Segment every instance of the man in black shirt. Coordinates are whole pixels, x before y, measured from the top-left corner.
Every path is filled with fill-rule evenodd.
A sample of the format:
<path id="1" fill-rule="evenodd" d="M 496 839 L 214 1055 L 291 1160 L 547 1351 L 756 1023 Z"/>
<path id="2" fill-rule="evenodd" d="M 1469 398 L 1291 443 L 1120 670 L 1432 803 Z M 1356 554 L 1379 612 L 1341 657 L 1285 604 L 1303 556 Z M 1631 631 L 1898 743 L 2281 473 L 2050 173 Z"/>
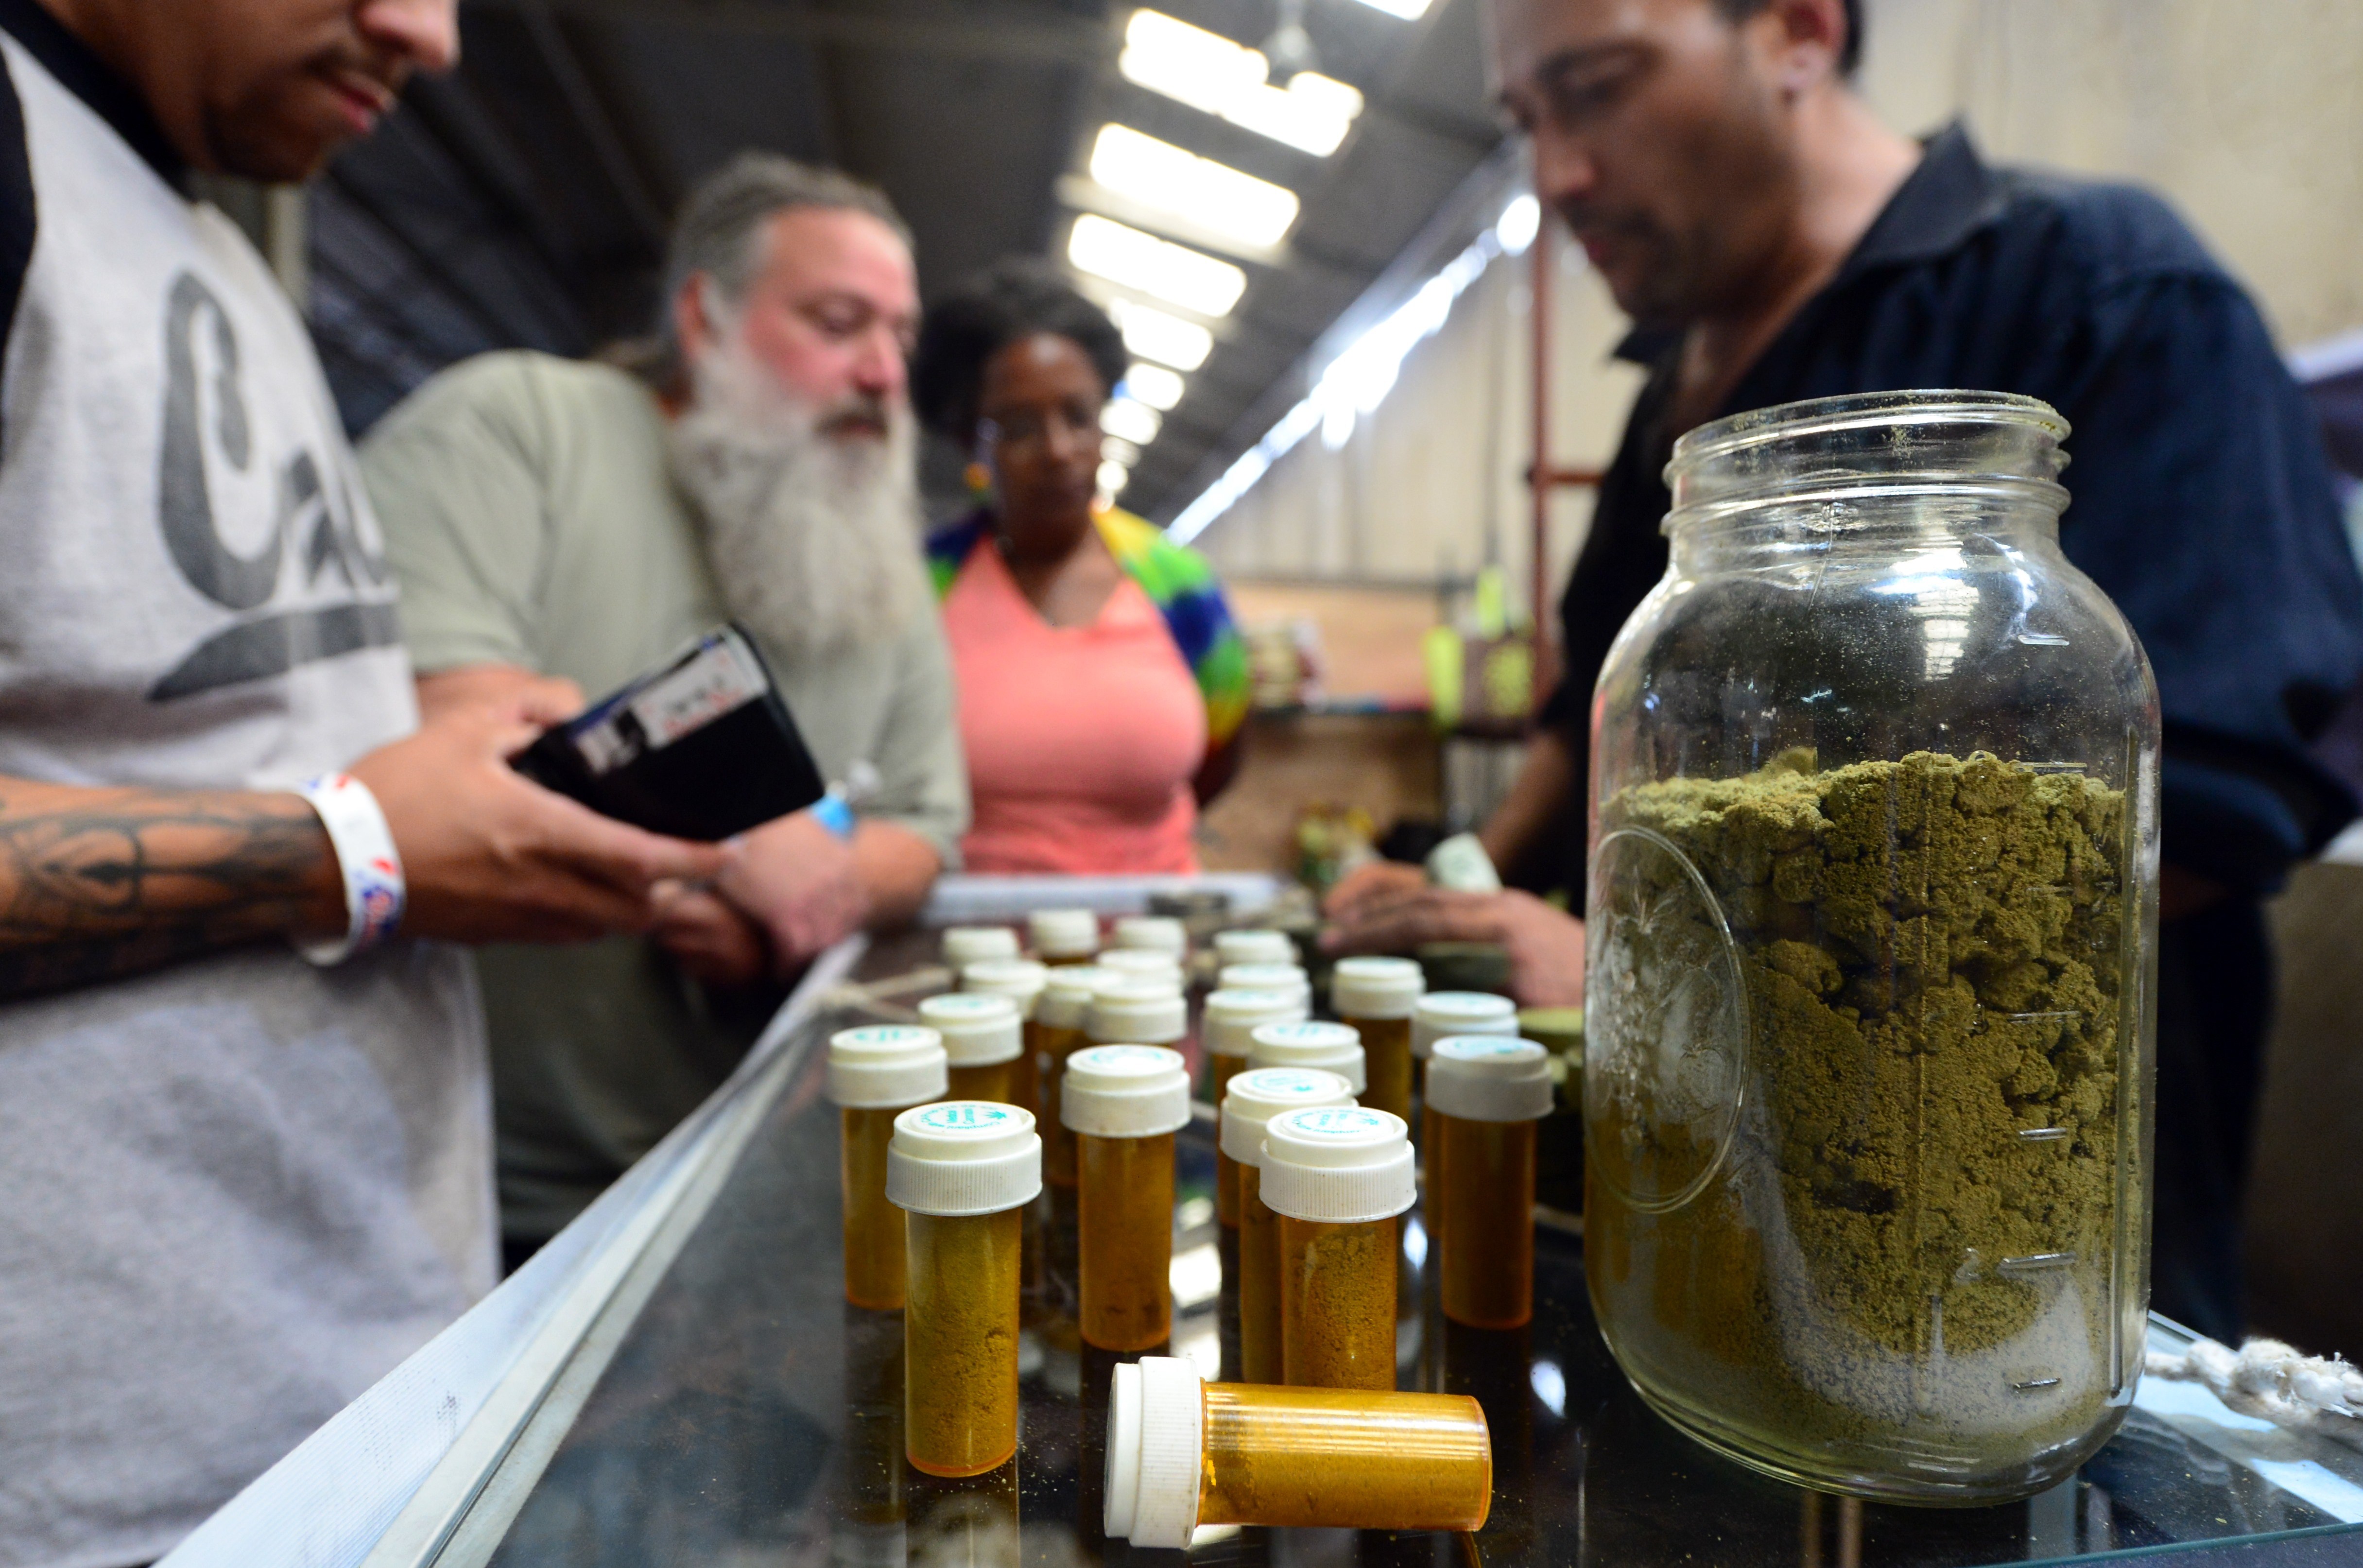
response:
<path id="1" fill-rule="evenodd" d="M 1887 131 L 1847 84 L 1858 38 L 1853 6 L 1836 0 L 1492 0 L 1494 61 L 1504 105 L 1534 142 L 1537 185 L 1637 326 L 1619 353 L 1649 366 L 1562 603 L 1563 670 L 1518 783 L 1481 837 L 1510 881 L 1581 893 L 1590 695 L 1610 642 L 1666 566 L 1664 466 L 1675 438 L 1710 418 L 1799 399 L 1882 389 L 1965 387 L 2029 394 L 2057 406 L 2072 425 L 2062 547 L 2124 609 L 2150 652 L 2165 714 L 2156 1297 L 2159 1308 L 2220 1338 L 2238 1336 L 2237 1211 L 2272 976 L 2259 901 L 2354 815 L 2354 800 L 2304 750 L 2363 665 L 2363 590 L 2342 533 L 2315 427 L 2253 305 L 2169 208 L 2148 193 L 1987 166 L 1958 126 L 1919 145 Z M 1449 895 L 1390 867 L 1349 880 L 1331 898 L 1333 950 L 1365 951 L 1449 937 L 1503 941 L 1528 1000 L 1580 1000 L 1581 925 L 1526 894 Z"/>

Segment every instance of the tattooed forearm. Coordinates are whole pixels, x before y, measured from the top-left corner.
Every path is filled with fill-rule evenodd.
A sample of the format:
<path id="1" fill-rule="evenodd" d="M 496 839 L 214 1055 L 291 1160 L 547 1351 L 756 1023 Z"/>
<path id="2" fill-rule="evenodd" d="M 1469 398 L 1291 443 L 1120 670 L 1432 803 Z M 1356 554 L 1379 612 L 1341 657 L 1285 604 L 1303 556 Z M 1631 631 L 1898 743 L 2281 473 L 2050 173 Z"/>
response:
<path id="1" fill-rule="evenodd" d="M 194 954 L 293 931 L 334 929 L 342 923 L 342 900 L 330 844 L 308 804 L 291 794 L 73 788 L 0 780 L 0 997 L 52 990 L 152 969 Z"/>

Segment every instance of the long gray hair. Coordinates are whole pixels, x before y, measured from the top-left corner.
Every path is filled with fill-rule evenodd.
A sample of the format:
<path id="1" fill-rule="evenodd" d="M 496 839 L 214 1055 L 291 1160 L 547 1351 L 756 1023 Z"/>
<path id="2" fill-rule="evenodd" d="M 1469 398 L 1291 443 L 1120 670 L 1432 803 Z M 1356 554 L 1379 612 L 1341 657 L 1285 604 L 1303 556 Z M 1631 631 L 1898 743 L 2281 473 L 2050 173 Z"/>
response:
<path id="1" fill-rule="evenodd" d="M 801 207 L 852 210 L 874 217 L 893 230 L 908 249 L 913 241 L 908 228 L 882 190 L 838 171 L 807 165 L 774 153 L 750 150 L 741 151 L 694 187 L 678 211 L 669 240 L 653 331 L 649 339 L 614 347 L 605 356 L 660 388 L 682 385 L 686 367 L 675 317 L 675 304 L 693 277 L 708 277 L 726 307 L 737 307 L 761 261 L 763 227 L 776 215 Z"/>

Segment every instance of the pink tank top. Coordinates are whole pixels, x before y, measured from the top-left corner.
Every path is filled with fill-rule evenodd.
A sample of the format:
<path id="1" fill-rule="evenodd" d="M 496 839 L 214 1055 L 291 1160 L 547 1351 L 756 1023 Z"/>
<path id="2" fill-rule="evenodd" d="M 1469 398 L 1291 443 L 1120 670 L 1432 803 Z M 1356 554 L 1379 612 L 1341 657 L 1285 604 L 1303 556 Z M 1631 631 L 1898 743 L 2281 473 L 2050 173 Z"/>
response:
<path id="1" fill-rule="evenodd" d="M 1026 597 L 989 538 L 971 551 L 941 607 L 960 691 L 960 718 L 973 796 L 973 825 L 962 846 L 967 870 L 982 873 L 1188 873 L 1199 869 L 1192 840 L 1197 814 L 1190 782 L 1204 758 L 1207 731 L 1204 699 L 1160 614 L 1137 582 L 1126 574 L 1091 624 L 1053 628 Z"/>

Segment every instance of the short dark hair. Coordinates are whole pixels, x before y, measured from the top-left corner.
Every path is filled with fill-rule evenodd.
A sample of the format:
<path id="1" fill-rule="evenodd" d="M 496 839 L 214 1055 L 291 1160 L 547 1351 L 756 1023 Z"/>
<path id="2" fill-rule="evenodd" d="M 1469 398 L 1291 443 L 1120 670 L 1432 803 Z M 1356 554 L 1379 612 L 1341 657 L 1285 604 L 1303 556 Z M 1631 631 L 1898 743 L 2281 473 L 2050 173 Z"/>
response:
<path id="1" fill-rule="evenodd" d="M 1862 0 L 1842 0 L 1847 33 L 1837 63 L 1839 74 L 1850 79 L 1857 72 L 1860 60 L 1863 33 Z M 1736 26 L 1763 10 L 1771 0 L 1713 0 L 1726 19 Z"/>
<path id="2" fill-rule="evenodd" d="M 967 281 L 926 311 L 911 372 L 913 408 L 928 428 L 964 443 L 973 432 L 985 366 L 1004 348 L 1023 339 L 1045 333 L 1070 339 L 1086 354 L 1111 395 L 1126 374 L 1129 361 L 1121 334 L 1107 314 L 1083 295 L 1049 264 L 1033 258 L 1012 258 Z"/>

